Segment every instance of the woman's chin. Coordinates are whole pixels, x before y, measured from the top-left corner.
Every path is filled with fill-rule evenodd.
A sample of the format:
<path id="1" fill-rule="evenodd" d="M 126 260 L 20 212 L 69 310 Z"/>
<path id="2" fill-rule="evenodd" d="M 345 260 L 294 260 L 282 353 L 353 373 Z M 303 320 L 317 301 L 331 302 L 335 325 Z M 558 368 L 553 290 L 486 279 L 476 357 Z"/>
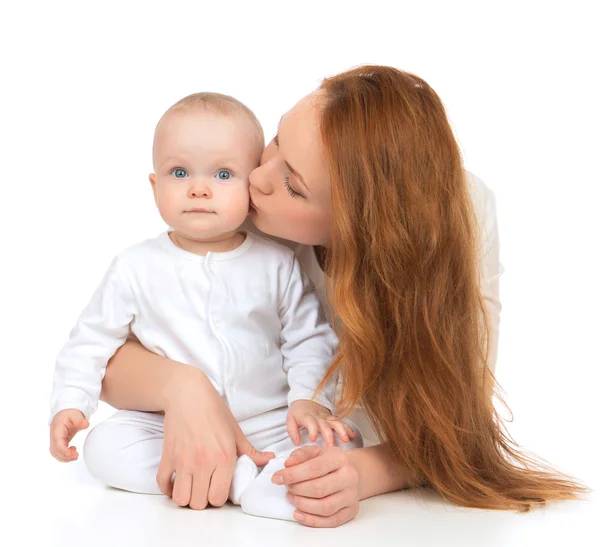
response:
<path id="1" fill-rule="evenodd" d="M 251 207 L 249 212 L 248 217 L 258 230 L 267 235 L 273 235 L 277 237 L 277 234 L 272 234 L 267 223 L 264 222 L 264 215 L 255 209 Z"/>

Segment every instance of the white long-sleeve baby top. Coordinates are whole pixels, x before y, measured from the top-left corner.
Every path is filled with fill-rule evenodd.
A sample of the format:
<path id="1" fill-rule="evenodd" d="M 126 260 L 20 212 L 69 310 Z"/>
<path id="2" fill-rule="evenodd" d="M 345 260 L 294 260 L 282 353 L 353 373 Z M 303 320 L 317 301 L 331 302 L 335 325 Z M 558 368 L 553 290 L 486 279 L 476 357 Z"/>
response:
<path id="1" fill-rule="evenodd" d="M 302 270 L 293 250 L 249 232 L 241 245 L 230 252 L 208 253 L 204 256 L 188 252 L 176 246 L 166 232 L 130 247 L 115 257 L 88 305 L 84 309 L 57 359 L 51 401 L 51 420 L 61 409 L 78 408 L 87 418 L 97 409 L 101 385 L 108 361 L 132 334 L 150 351 L 177 361 L 196 366 L 202 370 L 228 404 L 245 433 L 249 434 L 271 422 L 269 416 L 280 421 L 290 403 L 299 399 L 310 399 L 329 366 L 337 347 L 337 340 L 326 318 L 313 284 Z M 333 410 L 335 378 L 315 401 Z"/>

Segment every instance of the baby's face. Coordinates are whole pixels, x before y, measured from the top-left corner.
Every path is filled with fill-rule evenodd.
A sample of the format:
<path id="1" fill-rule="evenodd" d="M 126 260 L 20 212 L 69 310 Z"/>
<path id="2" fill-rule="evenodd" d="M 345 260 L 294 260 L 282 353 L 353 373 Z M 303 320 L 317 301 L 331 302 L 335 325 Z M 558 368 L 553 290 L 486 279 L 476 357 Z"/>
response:
<path id="1" fill-rule="evenodd" d="M 187 109 L 168 113 L 161 121 L 156 131 L 153 152 L 155 173 L 150 175 L 156 203 L 162 218 L 172 228 L 187 238 L 202 241 L 216 241 L 234 233 L 245 220 L 249 210 L 248 175 L 258 164 L 262 150 L 250 121 L 240 114 L 227 115 L 209 112 L 202 109 Z"/>

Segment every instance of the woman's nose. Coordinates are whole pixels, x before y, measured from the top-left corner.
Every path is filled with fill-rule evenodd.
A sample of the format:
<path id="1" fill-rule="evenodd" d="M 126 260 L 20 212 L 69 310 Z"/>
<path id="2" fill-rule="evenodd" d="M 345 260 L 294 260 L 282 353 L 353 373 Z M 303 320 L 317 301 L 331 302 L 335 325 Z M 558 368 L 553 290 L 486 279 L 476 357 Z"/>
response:
<path id="1" fill-rule="evenodd" d="M 249 175 L 249 182 L 250 186 L 267 195 L 273 193 L 273 185 L 271 181 L 272 176 L 271 176 L 268 162 L 255 168 Z"/>

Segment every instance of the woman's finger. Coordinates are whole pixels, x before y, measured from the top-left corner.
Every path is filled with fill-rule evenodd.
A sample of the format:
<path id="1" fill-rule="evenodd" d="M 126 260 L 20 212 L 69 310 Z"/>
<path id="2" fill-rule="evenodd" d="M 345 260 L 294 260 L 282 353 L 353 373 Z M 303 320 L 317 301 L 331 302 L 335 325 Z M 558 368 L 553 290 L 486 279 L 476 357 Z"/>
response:
<path id="1" fill-rule="evenodd" d="M 173 491 L 173 478 L 174 468 L 170 463 L 170 459 L 165 457 L 163 453 L 156 476 L 156 480 L 160 490 L 163 494 L 169 497 L 172 497 Z"/>
<path id="2" fill-rule="evenodd" d="M 208 504 L 208 491 L 212 473 L 212 471 L 201 470 L 194 473 L 190 480 L 190 497 L 187 504 L 194 510 L 204 510 Z M 175 498 L 175 491 L 177 487 L 175 483 L 174 490 L 174 500 Z M 184 492 L 186 491 L 184 486 Z"/>
<path id="3" fill-rule="evenodd" d="M 341 449 L 329 449 L 328 451 L 312 459 L 277 472 L 273 476 L 273 481 L 277 484 L 294 484 L 301 482 L 318 478 L 323 476 L 341 467 L 343 462 L 338 454 L 338 450 L 342 457 L 347 457 Z M 281 482 L 278 481 L 280 476 Z"/>
<path id="4" fill-rule="evenodd" d="M 313 445 L 307 445 L 299 448 L 293 451 L 288 458 L 284 462 L 285 467 L 292 467 L 316 457 L 322 453 L 322 447 Z"/>
<path id="5" fill-rule="evenodd" d="M 325 441 L 326 446 L 330 447 L 334 447 L 334 438 L 332 428 L 333 424 L 325 419 L 319 419 L 318 422 L 319 429 Z"/>
<path id="6" fill-rule="evenodd" d="M 259 451 L 249 442 L 239 426 L 232 417 L 236 449 L 236 453 L 238 457 L 245 454 L 253 460 L 258 467 L 264 467 L 276 455 L 272 452 L 263 452 Z"/>
<path id="7" fill-rule="evenodd" d="M 346 491 L 340 491 L 319 499 L 305 497 L 294 495 L 288 492 L 286 495 L 287 499 L 295 506 L 297 510 L 303 513 L 308 513 L 314 515 L 328 517 L 333 515 L 347 506 L 353 501 Z"/>
<path id="8" fill-rule="evenodd" d="M 175 479 L 173 485 L 173 491 L 172 498 L 174 502 L 183 507 L 190 503 L 192 492 L 192 474 L 187 471 L 176 471 Z"/>
<path id="9" fill-rule="evenodd" d="M 289 485 L 288 490 L 292 495 L 320 499 L 345 489 L 347 487 L 346 478 L 347 474 L 340 469 L 318 478 Z"/>
<path id="10" fill-rule="evenodd" d="M 353 519 L 358 514 L 358 502 L 353 505 L 342 509 L 333 515 L 325 517 L 299 511 L 295 511 L 293 516 L 300 523 L 310 527 L 321 528 L 331 528 L 339 526 Z"/>
<path id="11" fill-rule="evenodd" d="M 228 498 L 233 474 L 234 464 L 222 465 L 217 467 L 210 478 L 210 483 L 208 489 L 208 502 L 211 506 L 220 507 L 224 505 Z"/>

